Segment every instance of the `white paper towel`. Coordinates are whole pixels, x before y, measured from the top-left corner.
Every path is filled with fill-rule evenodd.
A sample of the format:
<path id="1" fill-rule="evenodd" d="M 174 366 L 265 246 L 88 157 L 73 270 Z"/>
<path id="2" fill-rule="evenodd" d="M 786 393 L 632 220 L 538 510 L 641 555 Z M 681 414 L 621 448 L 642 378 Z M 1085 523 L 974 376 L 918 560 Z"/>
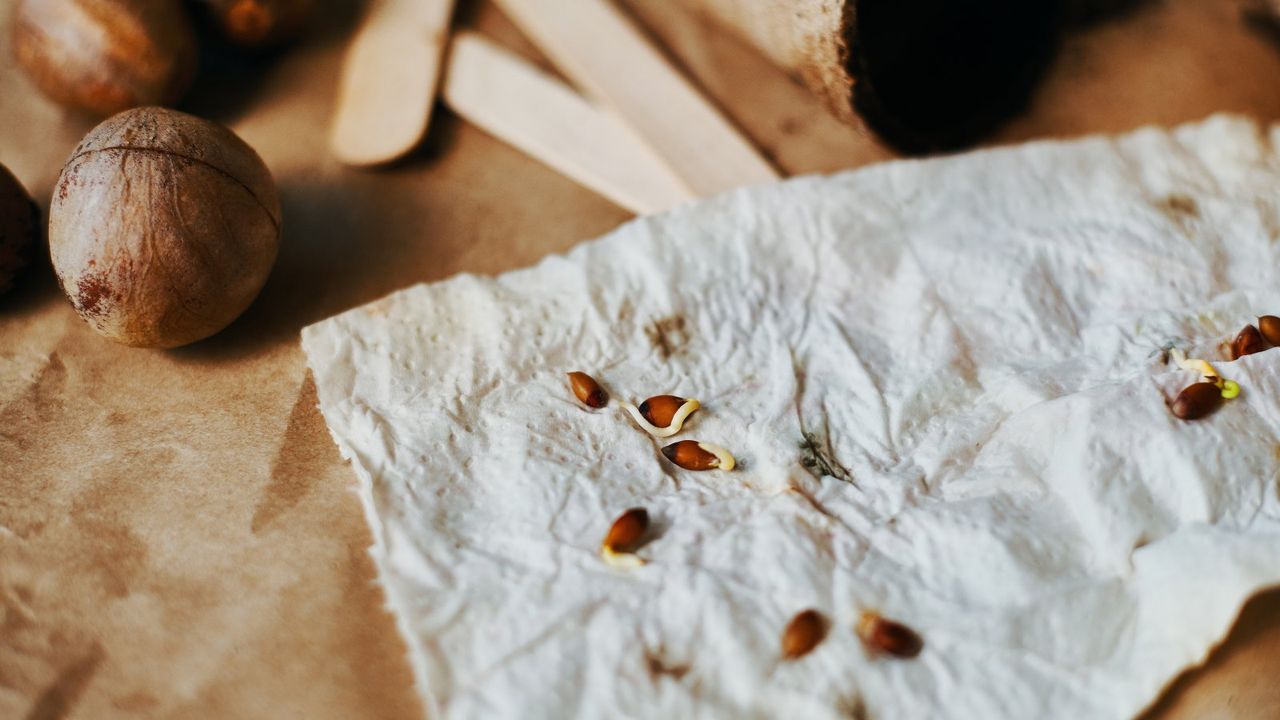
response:
<path id="1" fill-rule="evenodd" d="M 1273 131 L 1221 116 L 1198 125 L 904 162 L 744 190 L 633 222 L 568 254 L 494 279 L 466 276 L 406 290 L 305 329 L 303 341 L 329 428 L 358 473 L 380 572 L 431 716 L 503 718 L 626 717 L 1121 718 L 1140 712 L 1180 670 L 1203 659 L 1252 593 L 1280 581 L 1280 349 L 1225 363 L 1219 344 L 1260 313 L 1280 313 L 1280 160 Z M 669 392 L 704 403 L 677 437 L 727 445 L 741 462 L 733 473 L 681 471 L 617 404 Z M 1210 360 L 1244 392 L 1212 417 L 1189 423 L 1172 418 L 1165 402 L 1197 377 L 1163 361 L 1160 349 L 1171 343 Z M 600 562 L 598 545 L 615 516 L 631 506 L 647 507 L 656 525 L 642 568 L 619 571 Z M 925 650 L 912 661 L 871 656 L 852 631 L 862 609 L 877 610 L 918 630 Z M 780 662 L 779 635 L 792 615 L 810 606 L 832 619 L 830 635 L 809 657 Z M 615 400 L 592 412 L 573 399 L 564 374 L 577 369 L 597 377 Z M 813 436 L 838 477 L 816 476 L 803 465 L 803 434 Z"/>

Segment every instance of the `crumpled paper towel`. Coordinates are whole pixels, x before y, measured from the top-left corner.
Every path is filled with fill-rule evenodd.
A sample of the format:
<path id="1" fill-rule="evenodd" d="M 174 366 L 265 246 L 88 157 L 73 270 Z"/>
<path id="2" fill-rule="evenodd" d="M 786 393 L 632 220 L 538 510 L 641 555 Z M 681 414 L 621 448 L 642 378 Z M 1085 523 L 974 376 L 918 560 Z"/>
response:
<path id="1" fill-rule="evenodd" d="M 1181 669 L 1202 660 L 1252 593 L 1280 581 L 1280 349 L 1221 363 L 1221 343 L 1260 313 L 1280 313 L 1280 160 L 1275 135 L 1243 119 L 1219 117 L 1169 132 L 1149 128 L 1123 137 L 1033 144 L 746 189 L 635 222 L 528 270 L 414 287 L 305 329 L 303 340 L 328 426 L 358 474 L 382 580 L 408 645 L 419 689 L 432 717 L 628 717 L 1121 718 L 1140 712 Z M 689 472 L 673 467 L 617 404 L 665 393 L 700 399 L 704 406 L 677 437 L 725 444 L 741 461 L 735 472 Z M 1210 418 L 1188 423 L 1172 417 L 1165 403 L 1197 377 L 1167 362 L 1161 350 L 1171 344 L 1211 360 L 1244 391 Z M 647 507 L 656 524 L 643 567 L 623 571 L 601 563 L 598 547 L 613 518 L 632 505 Z M 876 610 L 919 631 L 925 650 L 912 661 L 872 656 L 852 631 L 861 610 Z M 780 662 L 779 635 L 792 615 L 811 606 L 832 620 L 831 632 L 810 656 Z M 573 399 L 564 373 L 588 371 L 612 392 L 610 406 L 594 412 Z M 807 436 L 835 476 L 805 466 Z"/>

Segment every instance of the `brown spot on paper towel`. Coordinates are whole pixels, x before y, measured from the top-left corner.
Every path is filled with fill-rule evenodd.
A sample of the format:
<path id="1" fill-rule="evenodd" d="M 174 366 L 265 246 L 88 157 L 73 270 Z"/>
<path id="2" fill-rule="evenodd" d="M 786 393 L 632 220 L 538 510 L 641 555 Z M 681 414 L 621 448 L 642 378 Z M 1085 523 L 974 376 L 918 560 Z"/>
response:
<path id="1" fill-rule="evenodd" d="M 299 389 L 285 432 L 285 437 L 272 466 L 270 481 L 258 502 L 251 524 L 251 531 L 256 534 L 294 506 L 305 496 L 330 463 L 332 450 L 327 429 L 317 408 L 318 402 L 316 387 L 309 372 Z"/>
<path id="2" fill-rule="evenodd" d="M 1184 194 L 1174 193 L 1165 197 L 1161 204 L 1161 209 L 1174 220 L 1180 220 L 1200 217 L 1200 212 L 1198 204 L 1194 198 Z"/>
<path id="3" fill-rule="evenodd" d="M 682 351 L 689 340 L 685 317 L 678 315 L 673 315 L 655 321 L 648 326 L 645 331 L 650 342 L 664 360 Z"/>
<path id="4" fill-rule="evenodd" d="M 25 720 L 61 720 L 69 715 L 76 705 L 81 695 L 92 679 L 105 657 L 105 653 L 101 645 L 95 643 L 87 654 L 63 669 L 51 684 L 42 691 L 25 717 Z"/>
<path id="5" fill-rule="evenodd" d="M 646 650 L 645 655 L 646 667 L 651 677 L 655 681 L 663 677 L 668 677 L 678 682 L 684 678 L 691 668 L 688 664 L 674 664 L 665 659 L 661 650 L 655 651 Z"/>

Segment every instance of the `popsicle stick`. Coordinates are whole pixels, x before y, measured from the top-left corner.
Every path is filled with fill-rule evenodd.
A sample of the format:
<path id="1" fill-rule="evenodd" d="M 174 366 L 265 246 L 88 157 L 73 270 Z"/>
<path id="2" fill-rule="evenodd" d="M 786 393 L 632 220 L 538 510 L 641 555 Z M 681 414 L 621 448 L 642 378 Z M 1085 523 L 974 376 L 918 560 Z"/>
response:
<path id="1" fill-rule="evenodd" d="M 743 185 L 771 181 L 779 175 L 738 131 L 684 78 L 609 0 L 496 0 L 500 6 L 554 64 L 591 97 L 613 111 L 636 130 L 698 195 L 704 196 Z"/>
<path id="2" fill-rule="evenodd" d="M 454 0 L 371 0 L 365 20 L 346 55 L 338 93 L 338 102 L 330 139 L 331 150 L 340 161 L 356 166 L 373 165 L 393 160 L 411 151 L 425 134 L 434 100 Z"/>
<path id="3" fill-rule="evenodd" d="M 531 64 L 474 33 L 459 33 L 453 40 L 441 93 L 447 105 L 469 122 L 525 152 L 563 174 L 628 209 L 641 214 L 659 211 L 695 197 L 677 175 L 626 124 Z"/>

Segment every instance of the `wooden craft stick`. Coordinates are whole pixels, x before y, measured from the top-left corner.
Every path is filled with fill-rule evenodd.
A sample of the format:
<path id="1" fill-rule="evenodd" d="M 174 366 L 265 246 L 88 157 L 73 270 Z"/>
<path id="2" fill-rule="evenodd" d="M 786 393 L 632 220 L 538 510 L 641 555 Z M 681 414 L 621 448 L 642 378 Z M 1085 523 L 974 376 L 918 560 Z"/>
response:
<path id="1" fill-rule="evenodd" d="M 446 44 L 453 0 L 372 0 L 365 21 L 354 39 L 346 57 L 338 92 L 338 102 L 330 140 L 331 150 L 338 159 L 347 164 L 361 166 L 383 163 L 399 158 L 413 149 L 425 134 L 434 100 L 443 52 Z"/>
<path id="2" fill-rule="evenodd" d="M 498 5 L 532 39 L 554 64 L 588 94 L 632 126 L 700 197 L 744 185 L 772 181 L 779 176 L 742 135 L 679 73 L 622 13 L 607 0 L 498 0 Z"/>
<path id="3" fill-rule="evenodd" d="M 696 197 L 665 162 L 619 119 L 580 96 L 573 90 L 526 61 L 473 33 L 458 33 L 450 50 L 442 91 L 445 103 L 464 119 L 624 207 L 641 214 L 659 211 Z"/>

